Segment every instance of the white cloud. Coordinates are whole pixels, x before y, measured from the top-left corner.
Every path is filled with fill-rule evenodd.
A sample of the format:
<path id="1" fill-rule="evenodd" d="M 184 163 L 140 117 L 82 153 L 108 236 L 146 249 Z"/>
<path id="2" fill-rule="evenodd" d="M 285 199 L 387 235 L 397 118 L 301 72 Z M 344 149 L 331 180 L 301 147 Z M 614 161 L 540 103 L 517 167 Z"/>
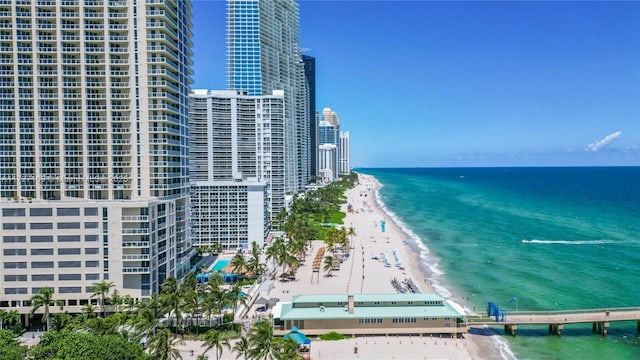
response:
<path id="1" fill-rule="evenodd" d="M 622 132 L 621 131 L 617 131 L 613 133 L 606 136 L 600 140 L 597 141 L 586 146 L 585 151 L 590 151 L 595 152 L 599 151 L 602 147 L 606 146 L 622 134 Z"/>

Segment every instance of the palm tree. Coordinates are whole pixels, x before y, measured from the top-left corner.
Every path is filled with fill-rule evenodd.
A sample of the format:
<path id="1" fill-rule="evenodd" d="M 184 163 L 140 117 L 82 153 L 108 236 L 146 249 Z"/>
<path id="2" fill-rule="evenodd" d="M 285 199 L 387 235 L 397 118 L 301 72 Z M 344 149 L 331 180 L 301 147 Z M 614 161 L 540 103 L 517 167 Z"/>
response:
<path id="1" fill-rule="evenodd" d="M 223 346 L 226 346 L 229 350 L 231 347 L 227 337 L 225 337 L 222 332 L 215 329 L 209 329 L 204 335 L 204 342 L 202 346 L 206 347 L 203 355 L 214 347 L 216 356 L 216 360 L 218 360 L 222 354 L 223 350 Z"/>
<path id="2" fill-rule="evenodd" d="M 352 246 L 351 242 L 352 244 L 353 237 L 355 237 L 357 235 L 353 226 L 350 226 L 346 234 L 349 238 L 350 246 L 351 248 Z"/>
<path id="3" fill-rule="evenodd" d="M 183 359 L 179 351 L 176 347 L 183 342 L 176 338 L 175 338 L 168 328 L 161 328 L 151 338 L 148 344 L 149 346 L 149 352 L 153 359 L 158 360 L 168 360 Z"/>
<path id="4" fill-rule="evenodd" d="M 236 360 L 239 359 L 247 359 L 249 358 L 250 350 L 250 345 L 249 341 L 246 337 L 242 337 L 238 339 L 238 340 L 233 346 L 233 350 L 236 354 L 237 352 Z"/>
<path id="5" fill-rule="evenodd" d="M 266 359 L 270 357 L 274 349 L 274 344 L 273 329 L 270 323 L 267 319 L 263 319 L 255 324 L 251 330 L 249 336 L 250 349 L 249 350 L 250 358 L 255 359 Z"/>
<path id="6" fill-rule="evenodd" d="M 272 261 L 272 267 L 274 268 L 277 266 L 281 265 L 282 254 L 286 251 L 286 246 L 284 240 L 278 236 L 273 242 L 266 250 L 266 261 Z"/>
<path id="7" fill-rule="evenodd" d="M 247 262 L 247 267 L 249 271 L 253 273 L 256 278 L 260 277 L 264 271 L 264 264 L 261 263 L 260 259 L 260 255 L 261 251 L 257 243 L 253 242 L 249 260 Z"/>
<path id="8" fill-rule="evenodd" d="M 163 283 L 161 287 L 161 292 L 160 301 L 163 313 L 168 313 L 176 317 L 176 325 L 178 328 L 181 324 L 182 315 L 181 312 L 181 297 L 179 292 L 179 288 L 177 280 L 173 277 L 168 277 Z"/>
<path id="9" fill-rule="evenodd" d="M 295 256 L 288 252 L 283 253 L 283 258 L 282 260 L 283 264 L 287 270 L 286 272 L 290 274 L 294 274 L 296 272 L 300 265 L 300 260 Z"/>
<path id="10" fill-rule="evenodd" d="M 327 271 L 327 276 L 332 276 L 333 265 L 334 259 L 332 256 L 326 256 L 324 259 L 323 265 L 323 269 L 326 273 Z"/>
<path id="11" fill-rule="evenodd" d="M 230 263 L 231 267 L 231 271 L 232 271 L 237 274 L 241 272 L 246 272 L 246 263 L 247 263 L 242 253 L 238 253 L 231 259 Z"/>
<path id="12" fill-rule="evenodd" d="M 17 311 L 17 310 L 6 311 L 4 310 L 0 310 L 0 330 L 4 329 L 5 326 L 9 326 L 13 324 L 18 323 L 20 320 L 20 316 Z"/>
<path id="13" fill-rule="evenodd" d="M 274 350 L 272 353 L 273 357 L 278 360 L 301 360 L 305 358 L 302 355 L 298 354 L 298 344 L 291 338 L 287 339 L 279 338 L 274 339 Z"/>
<path id="14" fill-rule="evenodd" d="M 60 302 L 53 299 L 53 294 L 54 292 L 52 288 L 45 287 L 40 289 L 38 293 L 34 295 L 30 299 L 31 309 L 29 313 L 32 317 L 35 312 L 41 308 L 43 308 L 43 317 L 45 321 L 46 325 L 46 330 L 48 331 L 51 325 L 50 312 L 50 305 L 55 303 L 56 304 L 60 304 Z"/>
<path id="15" fill-rule="evenodd" d="M 94 305 L 90 303 L 86 303 L 86 304 L 82 306 L 81 312 L 85 320 L 94 316 L 95 307 Z"/>
<path id="16" fill-rule="evenodd" d="M 109 292 L 111 288 L 115 286 L 113 282 L 107 282 L 106 280 L 102 280 L 102 281 L 92 284 L 94 288 L 94 292 L 91 297 L 92 298 L 98 296 L 100 297 L 100 302 L 102 317 L 105 318 L 105 302 L 106 296 Z"/>
<path id="17" fill-rule="evenodd" d="M 135 335 L 134 339 L 137 341 L 141 341 L 142 339 L 147 338 L 158 324 L 157 318 L 155 317 L 152 309 L 148 308 L 143 308 L 138 311 L 134 318 L 130 319 L 128 323 L 133 326 Z"/>
<path id="18" fill-rule="evenodd" d="M 189 314 L 189 325 L 191 325 L 193 316 L 195 314 L 199 314 L 201 310 L 202 306 L 201 294 L 195 290 L 190 290 L 182 295 L 182 308 L 184 313 Z M 198 328 L 198 324 L 196 324 L 196 329 Z"/>

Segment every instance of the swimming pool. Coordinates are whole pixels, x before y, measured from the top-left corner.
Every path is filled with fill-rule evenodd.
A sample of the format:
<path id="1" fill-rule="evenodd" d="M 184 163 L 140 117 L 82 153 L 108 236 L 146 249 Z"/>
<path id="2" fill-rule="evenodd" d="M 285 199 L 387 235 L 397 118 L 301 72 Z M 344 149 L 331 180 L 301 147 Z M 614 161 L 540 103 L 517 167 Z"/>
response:
<path id="1" fill-rule="evenodd" d="M 212 268 L 213 271 L 220 271 L 230 263 L 230 259 L 221 259 L 214 263 L 214 264 Z"/>

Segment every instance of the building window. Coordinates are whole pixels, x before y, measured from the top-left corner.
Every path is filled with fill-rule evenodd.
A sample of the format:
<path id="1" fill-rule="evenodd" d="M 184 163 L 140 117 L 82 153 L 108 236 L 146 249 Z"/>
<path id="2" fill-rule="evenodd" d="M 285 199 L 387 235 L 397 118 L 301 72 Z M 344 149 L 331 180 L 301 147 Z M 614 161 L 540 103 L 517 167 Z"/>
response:
<path id="1" fill-rule="evenodd" d="M 84 211 L 84 216 L 98 216 L 98 208 L 85 208 Z"/>
<path id="2" fill-rule="evenodd" d="M 96 242 L 98 241 L 99 235 L 85 235 L 85 242 Z"/>
<path id="3" fill-rule="evenodd" d="M 30 216 L 52 216 L 52 208 L 31 208 L 30 211 Z"/>
<path id="4" fill-rule="evenodd" d="M 6 243 L 25 243 L 26 241 L 26 236 L 3 236 L 3 242 Z"/>
<path id="5" fill-rule="evenodd" d="M 99 266 L 99 261 L 85 261 L 85 267 L 90 268 L 100 267 Z"/>
<path id="6" fill-rule="evenodd" d="M 6 295 L 27 294 L 27 288 L 25 287 L 21 288 L 5 288 L 4 291 L 5 295 Z"/>
<path id="7" fill-rule="evenodd" d="M 89 273 L 85 274 L 85 280 L 99 280 L 99 274 L 97 273 Z"/>
<path id="8" fill-rule="evenodd" d="M 4 217 L 10 217 L 25 216 L 25 209 L 23 208 L 6 208 L 2 210 L 2 213 Z"/>
<path id="9" fill-rule="evenodd" d="M 57 224 L 57 228 L 60 229 L 80 229 L 80 223 L 78 222 L 62 222 Z"/>
<path id="10" fill-rule="evenodd" d="M 58 276 L 58 280 L 62 281 L 81 280 L 81 274 L 59 274 Z"/>
<path id="11" fill-rule="evenodd" d="M 34 243 L 49 242 L 53 242 L 53 236 L 49 235 L 45 235 L 41 236 L 31 236 L 31 242 Z"/>
<path id="12" fill-rule="evenodd" d="M 54 263 L 51 261 L 32 261 L 31 263 L 31 267 L 32 269 L 39 268 L 52 268 L 54 267 Z"/>
<path id="13" fill-rule="evenodd" d="M 97 229 L 98 227 L 98 222 L 85 222 L 85 229 Z"/>
<path id="14" fill-rule="evenodd" d="M 53 224 L 51 223 L 30 223 L 30 229 L 34 230 L 53 229 Z"/>
<path id="15" fill-rule="evenodd" d="M 59 261 L 58 263 L 58 267 L 61 268 L 77 268 L 81 267 L 81 261 Z"/>
<path id="16" fill-rule="evenodd" d="M 58 238 L 58 242 L 80 242 L 80 235 L 59 235 Z"/>
<path id="17" fill-rule="evenodd" d="M 57 208 L 57 216 L 79 216 L 80 214 L 80 209 L 78 208 Z"/>
<path id="18" fill-rule="evenodd" d="M 59 293 L 81 293 L 81 287 L 58 287 Z"/>
<path id="19" fill-rule="evenodd" d="M 26 227 L 25 223 L 3 223 L 3 230 L 22 230 L 26 228 Z"/>
<path id="20" fill-rule="evenodd" d="M 77 255 L 81 254 L 81 249 L 79 248 L 59 248 L 58 251 L 58 255 Z"/>
<path id="21" fill-rule="evenodd" d="M 35 248 L 31 249 L 31 254 L 32 256 L 45 255 L 53 255 L 53 248 L 43 248 L 37 249 L 39 248 Z"/>
<path id="22" fill-rule="evenodd" d="M 31 281 L 53 281 L 54 279 L 54 275 L 52 274 L 33 274 L 35 275 L 31 275 Z"/>
<path id="23" fill-rule="evenodd" d="M 4 256 L 19 256 L 26 255 L 26 249 L 5 249 L 3 250 Z"/>
<path id="24" fill-rule="evenodd" d="M 27 264 L 26 262 L 4 262 L 4 266 L 2 266 L 6 269 L 25 269 Z"/>
<path id="25" fill-rule="evenodd" d="M 27 280 L 27 275 L 22 274 L 20 275 L 4 275 L 4 281 L 7 282 L 28 281 Z"/>

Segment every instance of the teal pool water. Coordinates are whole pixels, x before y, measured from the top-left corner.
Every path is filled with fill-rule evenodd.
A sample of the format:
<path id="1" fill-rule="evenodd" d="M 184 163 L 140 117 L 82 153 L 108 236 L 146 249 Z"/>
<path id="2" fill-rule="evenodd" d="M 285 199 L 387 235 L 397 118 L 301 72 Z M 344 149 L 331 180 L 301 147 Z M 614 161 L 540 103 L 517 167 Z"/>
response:
<path id="1" fill-rule="evenodd" d="M 230 260 L 228 259 L 220 259 L 213 264 L 212 270 L 215 271 L 220 271 L 230 263 Z"/>

